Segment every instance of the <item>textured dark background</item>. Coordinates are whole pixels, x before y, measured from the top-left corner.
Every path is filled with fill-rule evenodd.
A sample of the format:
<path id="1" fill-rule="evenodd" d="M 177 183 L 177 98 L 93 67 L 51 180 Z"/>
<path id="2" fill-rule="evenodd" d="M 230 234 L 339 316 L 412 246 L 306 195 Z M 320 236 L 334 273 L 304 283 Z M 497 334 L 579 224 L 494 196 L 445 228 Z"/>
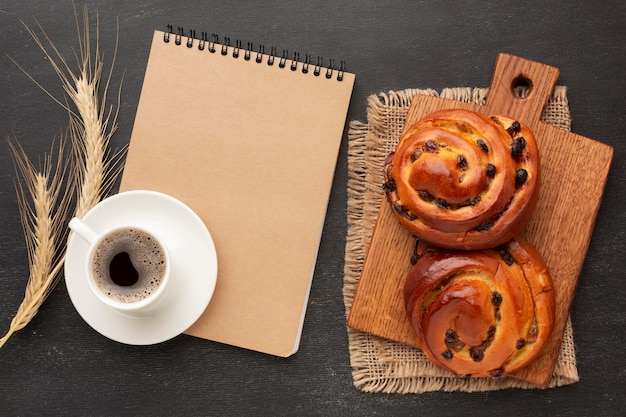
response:
<path id="1" fill-rule="evenodd" d="M 364 394 L 353 388 L 342 298 L 342 274 L 346 226 L 346 139 L 344 135 L 299 352 L 289 359 L 280 359 L 183 335 L 156 346 L 140 347 L 122 345 L 106 339 L 87 326 L 74 310 L 62 280 L 28 328 L 14 335 L 0 352 L 0 415 L 378 415 L 513 415 L 606 416 L 623 415 L 626 366 L 623 356 L 626 302 L 623 294 L 626 265 L 624 246 L 626 235 L 624 160 L 626 154 L 624 104 L 626 56 L 624 48 L 626 13 L 624 1 L 445 1 L 238 1 L 89 1 L 93 19 L 99 13 L 101 47 L 109 63 L 114 49 L 116 20 L 119 24 L 120 43 L 114 75 L 115 87 L 124 72 L 120 126 L 112 144 L 117 147 L 129 141 L 153 30 L 171 24 L 277 47 L 346 60 L 347 70 L 358 75 L 347 120 L 365 120 L 368 95 L 402 88 L 487 87 L 497 52 L 508 52 L 558 67 L 561 71 L 560 84 L 568 86 L 573 131 L 615 147 L 614 161 L 572 310 L 580 383 L 551 390 L 510 390 L 486 393 L 432 393 L 421 395 Z M 19 21 L 35 27 L 35 17 L 68 58 L 77 42 L 71 1 L 0 1 L 0 224 L 0 330 L 4 333 L 23 295 L 28 270 L 14 187 L 15 176 L 5 137 L 15 134 L 34 160 L 47 151 L 53 138 L 66 128 L 67 115 L 18 70 L 6 55 L 10 56 L 59 97 L 62 92 L 53 71 Z M 184 103 L 175 103 L 184 112 Z"/>

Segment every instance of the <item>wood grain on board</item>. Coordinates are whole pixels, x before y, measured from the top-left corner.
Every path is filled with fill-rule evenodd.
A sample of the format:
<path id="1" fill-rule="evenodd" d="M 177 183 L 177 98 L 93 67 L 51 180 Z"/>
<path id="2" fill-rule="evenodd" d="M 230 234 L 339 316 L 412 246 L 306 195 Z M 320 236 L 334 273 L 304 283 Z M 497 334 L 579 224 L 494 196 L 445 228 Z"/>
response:
<path id="1" fill-rule="evenodd" d="M 498 54 L 485 105 L 465 103 L 430 96 L 416 95 L 412 101 L 405 124 L 405 129 L 427 114 L 446 108 L 460 108 L 488 114 L 500 114 L 510 116 L 529 126 L 534 132 L 540 150 L 542 179 L 539 201 L 534 215 L 522 234 L 540 252 L 549 268 L 554 281 L 556 298 L 555 327 L 551 338 L 540 357 L 513 376 L 522 380 L 545 386 L 549 383 L 558 357 L 560 345 L 604 190 L 613 154 L 611 147 L 596 141 L 547 124 L 539 120 L 559 76 L 559 69 L 508 54 Z M 396 220 L 381 190 L 381 206 L 348 320 L 348 326 L 373 335 L 410 345 L 417 346 L 416 341 L 405 311 L 402 289 L 405 275 L 410 266 L 415 240 Z M 524 98 L 515 93 L 517 85 L 526 85 L 530 90 Z"/>

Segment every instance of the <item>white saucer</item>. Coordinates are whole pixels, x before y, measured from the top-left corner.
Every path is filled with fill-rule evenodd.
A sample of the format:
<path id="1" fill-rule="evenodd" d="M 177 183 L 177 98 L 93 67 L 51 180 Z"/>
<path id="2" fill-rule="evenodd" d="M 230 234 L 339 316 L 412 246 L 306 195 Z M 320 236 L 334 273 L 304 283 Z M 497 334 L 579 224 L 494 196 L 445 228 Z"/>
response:
<path id="1" fill-rule="evenodd" d="M 135 345 L 155 344 L 168 340 L 182 333 L 194 323 L 205 310 L 214 292 L 217 276 L 217 258 L 213 240 L 203 221 L 186 205 L 173 197 L 153 191 L 128 191 L 106 198 L 81 219 L 97 233 L 118 223 L 133 223 L 139 225 L 168 225 L 159 232 L 168 243 L 171 257 L 171 278 L 174 282 L 173 294 L 166 300 L 165 304 L 145 318 L 132 318 L 121 314 L 102 304 L 91 291 L 86 280 L 84 263 L 89 245 L 78 236 L 73 234 L 68 243 L 65 265 L 65 278 L 69 296 L 77 311 L 90 326 L 103 335 L 118 342 Z"/>

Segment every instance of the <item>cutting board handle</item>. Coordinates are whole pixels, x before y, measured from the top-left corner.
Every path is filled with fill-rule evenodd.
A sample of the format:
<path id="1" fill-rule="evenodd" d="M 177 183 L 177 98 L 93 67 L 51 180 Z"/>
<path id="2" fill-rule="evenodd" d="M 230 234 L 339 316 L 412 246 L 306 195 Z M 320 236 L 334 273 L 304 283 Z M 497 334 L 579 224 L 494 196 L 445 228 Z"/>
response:
<path id="1" fill-rule="evenodd" d="M 501 52 L 497 57 L 486 101 L 487 110 L 496 108 L 502 115 L 525 115 L 528 120 L 519 120 L 529 125 L 540 120 L 544 109 L 552 93 L 559 76 L 559 69 L 551 66 Z M 528 87 L 528 92 L 523 98 L 518 87 Z"/>

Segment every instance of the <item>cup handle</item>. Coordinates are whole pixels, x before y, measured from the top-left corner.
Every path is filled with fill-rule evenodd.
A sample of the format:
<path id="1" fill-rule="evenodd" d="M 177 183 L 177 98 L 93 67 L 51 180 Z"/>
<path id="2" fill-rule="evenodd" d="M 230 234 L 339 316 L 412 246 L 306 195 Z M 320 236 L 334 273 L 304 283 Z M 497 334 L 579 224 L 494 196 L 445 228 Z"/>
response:
<path id="1" fill-rule="evenodd" d="M 74 216 L 70 221 L 68 225 L 70 229 L 89 244 L 92 245 L 96 240 L 98 235 L 87 225 L 78 218 Z"/>

